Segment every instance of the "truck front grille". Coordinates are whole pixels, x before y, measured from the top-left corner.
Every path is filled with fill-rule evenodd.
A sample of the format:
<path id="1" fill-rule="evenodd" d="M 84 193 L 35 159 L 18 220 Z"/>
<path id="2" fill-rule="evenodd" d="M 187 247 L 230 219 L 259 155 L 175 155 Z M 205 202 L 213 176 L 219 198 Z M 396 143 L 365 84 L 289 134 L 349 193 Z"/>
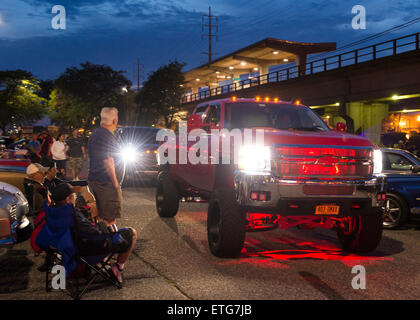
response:
<path id="1" fill-rule="evenodd" d="M 326 147 L 286 146 L 279 146 L 275 148 L 275 155 L 273 158 L 273 168 L 277 176 L 285 178 L 309 178 L 313 177 L 324 178 L 363 178 L 371 176 L 373 172 L 373 149 L 369 148 L 356 148 L 348 147 L 348 148 L 325 146 Z"/>

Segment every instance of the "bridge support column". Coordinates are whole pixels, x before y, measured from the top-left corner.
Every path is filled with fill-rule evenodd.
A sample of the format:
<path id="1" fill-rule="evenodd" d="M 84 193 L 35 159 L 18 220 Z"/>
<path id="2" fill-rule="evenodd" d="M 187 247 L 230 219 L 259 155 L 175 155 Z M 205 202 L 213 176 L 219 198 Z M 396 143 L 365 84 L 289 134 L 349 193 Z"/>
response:
<path id="1" fill-rule="evenodd" d="M 374 143 L 379 144 L 382 127 L 382 120 L 388 116 L 389 109 L 389 105 L 384 103 L 374 102 L 370 103 L 356 102 L 347 103 L 347 113 L 354 121 L 354 129 L 356 134 L 360 134 L 364 136 Z"/>
<path id="2" fill-rule="evenodd" d="M 306 54 L 298 54 L 296 57 L 296 64 L 298 71 L 298 77 L 305 76 L 306 72 L 306 66 L 307 58 Z"/>
<path id="3" fill-rule="evenodd" d="M 268 82 L 267 80 L 267 76 L 262 77 L 263 75 L 267 75 L 269 72 L 269 64 L 259 65 L 260 84 L 264 84 Z"/>

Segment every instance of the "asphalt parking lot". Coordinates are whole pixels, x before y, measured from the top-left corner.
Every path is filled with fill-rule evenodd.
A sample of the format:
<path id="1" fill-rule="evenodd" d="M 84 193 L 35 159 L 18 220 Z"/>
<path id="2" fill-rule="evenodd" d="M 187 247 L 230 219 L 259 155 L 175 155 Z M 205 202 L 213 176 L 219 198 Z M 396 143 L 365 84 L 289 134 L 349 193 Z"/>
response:
<path id="1" fill-rule="evenodd" d="M 154 188 L 148 185 L 123 189 L 124 200 L 123 217 L 118 223 L 120 227 L 129 226 L 136 228 L 139 236 L 133 254 L 126 266 L 124 287 L 120 290 L 99 282 L 85 295 L 84 299 L 104 300 L 111 299 L 134 300 L 197 300 L 232 299 L 236 300 L 331 299 L 337 300 L 356 299 L 420 299 L 419 248 L 420 224 L 413 224 L 399 230 L 385 231 L 379 248 L 366 257 L 346 253 L 340 248 L 335 232 L 328 230 L 301 230 L 296 228 L 258 233 L 248 233 L 245 246 L 238 259 L 222 259 L 212 256 L 208 248 L 206 230 L 206 204 L 185 203 L 180 205 L 180 211 L 175 218 L 161 220 L 156 213 L 154 199 Z M 60 291 L 45 292 L 44 274 L 36 270 L 44 261 L 43 255 L 35 256 L 28 241 L 16 245 L 0 263 L 0 300 L 38 299 L 70 299 Z M 352 268 L 357 265 L 364 265 L 366 272 L 366 289 L 352 289 Z"/>

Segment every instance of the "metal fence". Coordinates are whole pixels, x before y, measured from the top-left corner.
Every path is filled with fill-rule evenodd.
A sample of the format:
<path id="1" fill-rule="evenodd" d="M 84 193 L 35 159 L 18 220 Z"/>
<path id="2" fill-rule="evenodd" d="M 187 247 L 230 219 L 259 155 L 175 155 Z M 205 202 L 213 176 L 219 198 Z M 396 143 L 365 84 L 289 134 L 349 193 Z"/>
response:
<path id="1" fill-rule="evenodd" d="M 291 79 L 323 72 L 369 61 L 373 61 L 380 58 L 391 56 L 410 51 L 419 50 L 420 46 L 419 38 L 420 33 L 413 34 L 379 43 L 332 56 L 327 57 L 309 62 L 302 66 L 294 66 L 290 67 L 266 74 L 239 81 L 226 85 L 192 94 L 185 94 L 182 98 L 182 103 L 186 103 L 203 100 L 210 97 L 262 85 L 272 83 L 284 81 Z"/>

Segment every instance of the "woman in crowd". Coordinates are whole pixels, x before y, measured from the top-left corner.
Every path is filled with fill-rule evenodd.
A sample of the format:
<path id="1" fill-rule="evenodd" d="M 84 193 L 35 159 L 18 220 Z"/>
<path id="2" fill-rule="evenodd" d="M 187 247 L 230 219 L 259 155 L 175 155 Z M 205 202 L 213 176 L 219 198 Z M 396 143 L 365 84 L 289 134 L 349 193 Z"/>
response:
<path id="1" fill-rule="evenodd" d="M 60 134 L 59 134 L 53 144 L 51 148 L 51 151 L 53 160 L 56 164 L 57 169 L 61 174 L 64 178 L 65 174 L 67 156 L 66 151 L 67 153 L 68 148 L 67 144 L 64 141 L 64 135 Z"/>

